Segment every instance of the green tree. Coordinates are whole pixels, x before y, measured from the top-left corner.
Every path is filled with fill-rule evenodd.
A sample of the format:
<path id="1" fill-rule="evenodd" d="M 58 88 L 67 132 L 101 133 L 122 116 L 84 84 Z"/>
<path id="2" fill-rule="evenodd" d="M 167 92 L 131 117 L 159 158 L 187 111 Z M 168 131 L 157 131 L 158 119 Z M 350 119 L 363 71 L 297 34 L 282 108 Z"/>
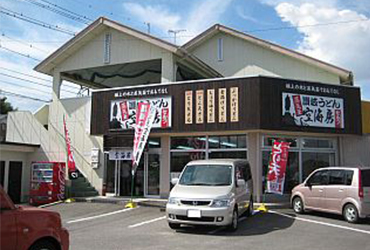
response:
<path id="1" fill-rule="evenodd" d="M 11 103 L 10 104 L 7 100 L 7 97 L 0 97 L 0 114 L 6 114 L 11 111 L 16 111 L 17 109 L 12 106 Z"/>

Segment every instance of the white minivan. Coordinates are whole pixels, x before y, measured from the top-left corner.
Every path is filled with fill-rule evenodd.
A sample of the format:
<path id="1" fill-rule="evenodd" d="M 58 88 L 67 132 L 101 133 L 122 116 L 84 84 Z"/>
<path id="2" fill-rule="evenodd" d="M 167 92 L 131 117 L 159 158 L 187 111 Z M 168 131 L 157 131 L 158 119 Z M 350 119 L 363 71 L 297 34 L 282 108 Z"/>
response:
<path id="1" fill-rule="evenodd" d="M 240 159 L 217 159 L 213 160 L 200 160 L 189 162 L 185 167 L 179 177 L 172 180 L 174 186 L 170 194 L 166 208 L 166 214 L 169 226 L 173 229 L 179 229 L 181 224 L 196 225 L 206 225 L 227 226 L 231 231 L 235 231 L 238 226 L 238 217 L 244 213 L 248 215 L 253 213 L 253 183 L 250 166 L 247 160 Z"/>

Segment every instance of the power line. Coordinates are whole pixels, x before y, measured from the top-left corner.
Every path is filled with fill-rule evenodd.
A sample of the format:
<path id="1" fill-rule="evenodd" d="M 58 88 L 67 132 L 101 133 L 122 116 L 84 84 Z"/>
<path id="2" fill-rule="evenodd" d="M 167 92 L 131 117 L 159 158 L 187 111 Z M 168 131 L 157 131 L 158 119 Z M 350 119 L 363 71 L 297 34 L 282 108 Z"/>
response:
<path id="1" fill-rule="evenodd" d="M 38 77 L 28 74 L 13 70 L 3 67 L 0 66 L 0 70 L 1 69 L 15 73 L 23 75 L 37 79 L 42 80 L 47 82 L 51 82 L 49 83 L 53 82 L 50 80 L 39 77 Z"/>
<path id="2" fill-rule="evenodd" d="M 30 87 L 21 85 L 14 83 L 2 80 L 0 80 L 0 82 L 8 85 L 16 86 L 24 88 L 26 88 L 37 91 L 48 94 L 51 94 L 51 92 L 47 92 L 42 90 Z"/>
<path id="3" fill-rule="evenodd" d="M 3 46 L 0 43 L 0 49 L 3 49 L 9 52 L 14 53 L 27 58 L 40 62 L 41 62 L 41 60 L 30 56 L 31 55 L 21 53 L 8 48 Z"/>
<path id="4" fill-rule="evenodd" d="M 0 66 L 0 70 L 1 69 L 11 72 L 15 73 L 29 77 L 41 80 L 47 82 L 52 83 L 52 81 L 50 80 L 39 77 L 38 77 L 28 74 L 13 70 L 6 68 Z M 64 87 L 73 89 L 80 90 L 80 88 L 72 86 L 64 85 L 61 86 Z M 26 80 L 28 79 L 21 78 L 19 79 Z M 50 85 L 49 87 L 51 87 Z"/>
<path id="5" fill-rule="evenodd" d="M 52 88 L 52 86 L 40 83 L 30 80 L 18 77 L 3 73 L 0 72 L 0 76 L 1 75 L 11 78 L 27 82 L 33 84 L 45 87 Z M 75 94 L 77 93 L 69 90 L 63 90 L 66 92 L 73 93 L 71 94 Z M 68 87 L 70 86 L 65 86 Z"/>
<path id="6" fill-rule="evenodd" d="M 335 25 L 352 23 L 368 21 L 370 21 L 370 19 L 359 19 L 355 20 L 341 21 L 336 22 L 324 23 L 320 23 L 308 25 L 289 26 L 271 27 L 273 28 L 260 29 L 243 31 L 241 32 L 250 33 L 258 32 L 271 31 L 275 31 L 293 29 L 304 28 L 322 26 Z"/>
<path id="7" fill-rule="evenodd" d="M 8 91 L 3 91 L 5 90 L 0 89 L 0 94 L 3 93 L 6 95 L 14 96 L 22 98 L 29 99 L 36 101 L 43 102 L 52 102 L 49 100 L 45 100 L 29 96 L 27 96 L 20 94 Z"/>
<path id="8" fill-rule="evenodd" d="M 68 18 L 77 22 L 84 23 L 82 24 L 88 25 L 92 20 L 84 16 L 82 16 L 79 14 L 66 9 L 59 6 L 55 4 L 40 0 L 43 2 L 45 2 L 48 4 L 41 3 L 34 0 L 22 0 L 32 4 L 44 9 L 52 12 L 64 17 Z"/>
<path id="9" fill-rule="evenodd" d="M 30 23 L 46 28 L 56 31 L 73 36 L 75 36 L 75 32 L 62 28 L 56 25 L 51 25 L 42 21 L 26 16 L 21 13 L 18 13 L 8 9 L 1 7 L 0 8 L 0 13 L 3 14 L 7 15 L 11 17 L 19 19 L 26 22 Z"/>
<path id="10" fill-rule="evenodd" d="M 49 4 L 55 7 L 67 12 L 77 16 L 84 19 L 88 21 L 94 21 L 86 16 L 82 15 L 81 15 L 75 12 L 69 10 L 63 7 L 59 6 L 58 5 L 45 0 L 39 0 L 41 1 Z"/>
<path id="11" fill-rule="evenodd" d="M 49 53 L 49 51 L 44 50 L 34 46 L 31 44 L 26 43 L 21 41 L 22 40 L 15 39 L 8 36 L 4 33 L 0 34 L 4 37 L 6 37 L 6 38 L 21 44 L 26 45 L 26 46 L 31 48 L 34 49 L 38 50 L 45 53 Z"/>

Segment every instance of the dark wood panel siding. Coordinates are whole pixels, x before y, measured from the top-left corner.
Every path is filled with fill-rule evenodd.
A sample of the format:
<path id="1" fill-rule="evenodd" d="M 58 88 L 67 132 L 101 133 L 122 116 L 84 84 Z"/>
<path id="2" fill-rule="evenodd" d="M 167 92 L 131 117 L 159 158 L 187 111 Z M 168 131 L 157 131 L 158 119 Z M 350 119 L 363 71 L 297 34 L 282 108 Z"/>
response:
<path id="1" fill-rule="evenodd" d="M 308 82 L 296 81 L 280 79 L 268 78 L 261 78 L 260 91 L 260 99 L 264 101 L 261 102 L 261 129 L 306 132 L 328 133 L 347 134 L 361 134 L 361 112 L 360 89 L 358 88 L 340 86 Z M 311 95 L 326 96 L 328 97 L 343 98 L 344 102 L 344 129 L 312 127 L 288 126 L 282 122 L 282 93 L 284 92 Z M 312 86 L 323 87 L 333 87 L 339 90 L 339 94 L 329 94 L 331 93 L 320 94 L 312 92 L 295 90 L 293 91 L 285 88 L 285 83 L 293 83 L 306 84 Z"/>
<path id="2" fill-rule="evenodd" d="M 167 129 L 153 129 L 152 131 L 158 133 L 203 132 L 260 129 L 273 130 L 310 132 L 348 134 L 361 134 L 361 115 L 360 90 L 356 88 L 345 87 L 334 85 L 289 80 L 276 78 L 262 77 L 248 77 L 250 78 L 222 79 L 211 81 L 196 81 L 188 83 L 163 85 L 153 87 L 131 88 L 130 90 L 150 89 L 157 88 L 162 86 L 168 89 L 168 95 L 172 97 L 172 127 Z M 311 127 L 288 126 L 282 123 L 282 92 L 293 92 L 286 89 L 286 83 L 297 83 L 305 85 L 334 87 L 339 90 L 339 94 L 325 94 L 311 93 L 306 91 L 294 90 L 294 93 L 302 94 L 328 96 L 344 99 L 344 107 L 345 129 L 335 129 Z M 109 130 L 109 119 L 110 105 L 112 100 L 125 98 L 115 98 L 114 95 L 118 90 L 95 92 L 92 95 L 92 105 L 91 134 L 96 135 L 108 135 L 113 136 L 118 134 L 125 135 L 132 135 L 134 130 L 113 131 Z M 218 123 L 218 88 L 227 88 L 227 123 Z M 238 87 L 239 93 L 239 122 L 230 122 L 230 87 Z M 204 124 L 196 124 L 195 115 L 196 90 L 204 90 Z M 207 123 L 207 89 L 215 89 L 215 123 Z M 185 91 L 193 90 L 193 124 L 185 124 Z M 160 95 L 147 95 L 144 97 L 152 97 Z"/>

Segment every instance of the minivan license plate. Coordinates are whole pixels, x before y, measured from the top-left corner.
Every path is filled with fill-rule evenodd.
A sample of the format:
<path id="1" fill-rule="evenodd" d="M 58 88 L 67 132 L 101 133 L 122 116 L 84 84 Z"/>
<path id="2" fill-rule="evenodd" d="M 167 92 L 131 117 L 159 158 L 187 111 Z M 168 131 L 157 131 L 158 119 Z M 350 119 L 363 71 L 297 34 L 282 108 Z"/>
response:
<path id="1" fill-rule="evenodd" d="M 187 216 L 190 218 L 201 218 L 201 211 L 199 210 L 188 210 L 187 212 Z"/>

